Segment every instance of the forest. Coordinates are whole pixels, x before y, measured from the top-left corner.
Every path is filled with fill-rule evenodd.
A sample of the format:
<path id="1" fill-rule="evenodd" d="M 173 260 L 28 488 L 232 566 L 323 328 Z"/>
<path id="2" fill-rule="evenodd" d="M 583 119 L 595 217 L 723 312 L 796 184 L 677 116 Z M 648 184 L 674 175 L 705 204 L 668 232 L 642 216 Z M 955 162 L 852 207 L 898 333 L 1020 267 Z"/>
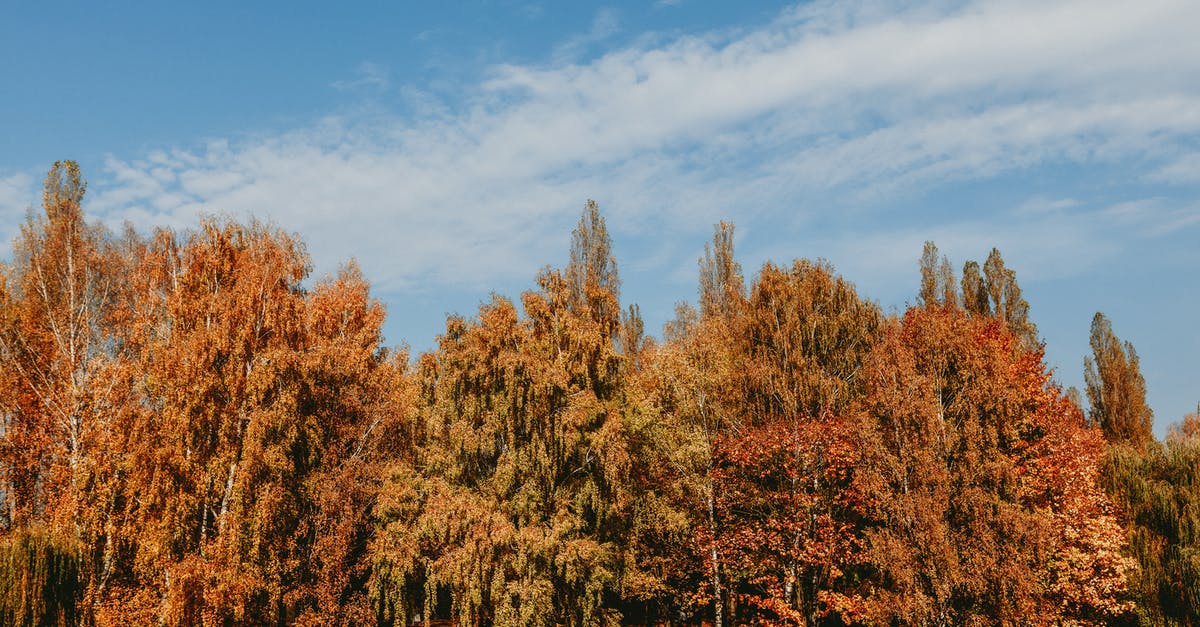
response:
<path id="1" fill-rule="evenodd" d="M 656 337 L 646 331 L 637 306 L 621 302 L 618 267 L 601 209 L 589 200 L 572 234 L 567 266 L 545 269 L 517 300 L 495 295 L 471 315 L 450 315 L 434 349 L 419 356 L 381 345 L 385 311 L 355 263 L 316 280 L 303 242 L 276 225 L 209 217 L 193 229 L 113 232 L 82 214 L 86 184 L 75 162 L 56 162 L 45 180 L 43 205 L 21 225 L 0 280 L 0 625 L 106 625 L 566 625 L 1200 625 L 1200 415 L 1182 417 L 1157 441 L 1136 351 L 1100 312 L 1092 321 L 1085 390 L 1061 389 L 1046 366 L 1041 340 L 1015 275 L 997 251 L 957 267 L 930 242 L 914 254 L 914 306 L 889 316 L 825 260 L 768 263 L 747 277 L 734 254 L 734 225 L 719 222 L 698 263 L 698 290 Z"/>

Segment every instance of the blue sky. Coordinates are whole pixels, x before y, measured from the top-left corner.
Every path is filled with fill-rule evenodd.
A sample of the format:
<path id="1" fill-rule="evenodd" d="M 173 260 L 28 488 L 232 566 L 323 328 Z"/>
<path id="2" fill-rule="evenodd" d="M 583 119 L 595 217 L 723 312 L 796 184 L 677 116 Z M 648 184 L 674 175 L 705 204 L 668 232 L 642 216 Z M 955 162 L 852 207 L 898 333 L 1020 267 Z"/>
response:
<path id="1" fill-rule="evenodd" d="M 659 329 L 679 299 L 695 300 L 696 258 L 720 218 L 736 222 L 738 255 L 749 274 L 766 260 L 824 257 L 888 310 L 914 301 L 922 242 L 932 238 L 958 267 L 998 246 L 1021 282 L 1061 383 L 1081 386 L 1091 316 L 1101 310 L 1139 351 L 1159 434 L 1200 402 L 1200 245 L 1200 3 L 1181 1 L 727 3 L 679 0 L 637 3 L 469 2 L 443 8 L 429 3 L 64 3 L 0 7 L 0 254 L 37 198 L 41 177 L 54 159 L 78 159 L 90 184 L 85 210 L 110 225 L 189 227 L 212 212 L 270 219 L 305 238 L 320 276 L 355 256 L 389 310 L 388 340 L 429 349 L 448 312 L 469 313 L 493 291 L 512 296 L 529 287 L 539 267 L 564 263 L 571 229 L 588 197 L 601 203 L 614 239 L 627 302 L 640 303 L 650 328 Z"/>

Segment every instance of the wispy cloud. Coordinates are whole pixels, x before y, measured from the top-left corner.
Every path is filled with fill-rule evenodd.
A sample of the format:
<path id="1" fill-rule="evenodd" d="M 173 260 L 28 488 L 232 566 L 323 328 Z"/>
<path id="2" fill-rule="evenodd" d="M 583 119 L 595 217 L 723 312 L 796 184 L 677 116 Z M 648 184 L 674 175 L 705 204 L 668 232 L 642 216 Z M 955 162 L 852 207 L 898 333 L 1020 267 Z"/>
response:
<path id="1" fill-rule="evenodd" d="M 1127 233 L 1132 232 L 1148 237 L 1156 237 L 1170 234 L 1200 223 L 1200 205 L 1193 201 L 1180 204 L 1170 202 L 1162 198 L 1147 198 L 1113 204 L 1097 212 L 1097 216 L 1122 229 Z"/>
<path id="2" fill-rule="evenodd" d="M 527 19 L 531 20 L 539 18 L 543 15 L 545 11 L 543 6 L 539 3 L 533 2 L 521 4 L 517 8 L 517 13 Z"/>
<path id="3" fill-rule="evenodd" d="M 336 117 L 282 134 L 232 139 L 135 158 L 113 157 L 91 207 L 111 220 L 188 225 L 201 211 L 255 212 L 305 234 L 320 265 L 356 255 L 383 289 L 417 289 L 430 283 L 489 287 L 501 278 L 528 277 L 543 263 L 562 257 L 543 242 L 562 242 L 586 197 L 601 199 L 618 234 L 649 240 L 665 232 L 700 242 L 713 221 L 727 216 L 753 230 L 756 222 L 774 224 L 780 241 L 791 241 L 812 221 L 845 234 L 845 254 L 879 259 L 841 265 L 885 277 L 889 257 L 856 248 L 862 242 L 903 250 L 906 264 L 933 233 L 893 230 L 891 197 L 926 193 L 956 181 L 986 180 L 1049 165 L 1101 166 L 1128 162 L 1131 182 L 1153 176 L 1186 179 L 1188 162 L 1171 162 L 1200 136 L 1200 40 L 1192 32 L 1200 17 L 1197 3 L 1148 0 L 1141 2 L 997 2 L 894 5 L 873 2 L 805 4 L 757 30 L 706 33 L 669 39 L 647 38 L 584 63 L 577 47 L 608 37 L 618 25 L 615 15 L 598 14 L 592 28 L 546 65 L 502 65 L 455 102 L 423 108 L 421 117 Z M 1008 235 L 1033 261 L 1048 242 L 1018 236 L 1017 227 L 1056 235 L 1055 251 L 1103 251 L 1120 245 L 1113 231 L 1086 225 L 1099 201 L 1079 197 L 1080 210 L 972 217 L 946 228 L 945 239 L 965 242 Z M 661 258 L 665 246 L 655 246 L 630 265 L 695 263 L 683 245 L 675 260 Z M 386 85 L 386 71 L 359 68 L 365 86 Z M 1079 255 L 1054 267 L 1073 273 L 1093 257 Z M 764 253 L 774 246 L 766 236 L 755 238 Z M 1185 208 L 1172 223 L 1189 226 Z"/>
<path id="4" fill-rule="evenodd" d="M 1018 215 L 1050 215 L 1068 212 L 1080 206 L 1080 201 L 1074 198 L 1049 198 L 1041 196 L 1035 196 L 1025 200 L 1014 208 L 1014 213 Z"/>
<path id="5" fill-rule="evenodd" d="M 619 32 L 619 17 L 617 11 L 611 8 L 603 8 L 596 12 L 592 20 L 591 26 L 588 31 L 568 38 L 555 47 L 552 57 L 556 63 L 562 64 L 574 61 L 593 46 L 606 40 Z"/>
<path id="6" fill-rule="evenodd" d="M 386 90 L 390 85 L 389 72 L 385 66 L 371 62 L 363 62 L 355 69 L 354 78 L 336 81 L 330 85 L 338 91 L 352 91 L 365 89 L 378 90 Z"/>
<path id="7" fill-rule="evenodd" d="M 26 173 L 16 173 L 5 176 L 0 176 L 0 258 L 8 257 L 12 239 L 17 233 L 18 229 L 33 201 L 34 193 L 33 177 Z"/>
<path id="8" fill-rule="evenodd" d="M 1147 178 L 1152 181 L 1179 184 L 1189 184 L 1200 183 L 1200 153 L 1188 153 L 1173 159 L 1161 167 L 1148 174 Z"/>

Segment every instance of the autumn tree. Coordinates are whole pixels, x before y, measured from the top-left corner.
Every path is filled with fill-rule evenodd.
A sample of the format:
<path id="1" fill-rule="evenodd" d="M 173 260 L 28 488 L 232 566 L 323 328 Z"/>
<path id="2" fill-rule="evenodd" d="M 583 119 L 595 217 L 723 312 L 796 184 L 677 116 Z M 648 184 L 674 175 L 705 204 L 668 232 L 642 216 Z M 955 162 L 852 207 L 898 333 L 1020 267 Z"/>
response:
<path id="1" fill-rule="evenodd" d="M 19 428 L 19 404 L 15 401 L 20 397 L 21 381 L 18 368 L 7 367 L 19 355 L 12 349 L 17 339 L 18 326 L 15 305 L 7 284 L 9 273 L 7 266 L 0 262 L 0 339 L 0 359 L 6 366 L 0 369 L 0 398 L 6 399 L 0 402 L 0 497 L 0 529 L 7 531 L 12 529 L 19 496 L 17 491 L 24 478 L 23 460 L 18 457 L 19 443 L 14 430 Z"/>
<path id="2" fill-rule="evenodd" d="M 653 343 L 652 339 L 646 335 L 644 323 L 639 306 L 632 303 L 622 314 L 620 320 L 620 327 L 617 339 L 617 344 L 620 352 L 625 359 L 629 367 L 634 370 L 640 369 L 642 362 L 642 356 L 648 345 Z"/>
<path id="3" fill-rule="evenodd" d="M 307 294 L 305 312 L 306 348 L 299 362 L 300 387 L 295 414 L 306 419 L 310 437 L 299 442 L 310 450 L 310 464 L 298 487 L 310 517 L 294 536 L 300 565 L 285 598 L 298 614 L 294 624 L 369 624 L 374 618 L 368 586 L 373 560 L 368 549 L 374 530 L 374 510 L 385 473 L 390 466 L 412 463 L 415 454 L 414 401 L 406 351 L 389 352 L 381 348 L 384 307 L 370 295 L 368 283 L 355 263 L 349 263 L 334 277 L 321 281 Z"/>
<path id="4" fill-rule="evenodd" d="M 1140 448 L 1152 440 L 1153 413 L 1146 403 L 1146 386 L 1140 371 L 1137 353 L 1130 341 L 1121 342 L 1114 333 L 1110 321 L 1101 313 L 1097 312 L 1092 320 L 1090 340 L 1093 356 L 1084 360 L 1086 391 L 1090 407 L 1088 420 L 1101 428 L 1110 442 L 1125 443 Z"/>
<path id="5" fill-rule="evenodd" d="M 630 488 L 633 498 L 622 582 L 623 621 L 634 624 L 654 624 L 663 620 L 699 619 L 713 600 L 724 592 L 718 560 L 712 555 L 714 532 L 708 507 L 712 484 L 708 480 L 710 440 L 705 437 L 704 424 L 680 418 L 693 418 L 694 392 L 712 392 L 716 372 L 709 378 L 696 362 L 712 355 L 694 344 L 695 317 L 686 313 L 676 324 L 684 325 L 665 343 L 648 343 L 640 355 L 640 364 L 625 385 L 625 427 L 630 453 Z M 713 588 L 714 564 L 717 580 Z"/>
<path id="6" fill-rule="evenodd" d="M 920 264 L 920 270 L 921 278 L 918 302 L 924 306 L 940 306 L 956 308 L 959 302 L 957 294 L 958 287 L 955 282 L 952 268 L 948 257 L 942 255 L 939 260 L 937 245 L 931 241 L 925 241 Z"/>
<path id="7" fill-rule="evenodd" d="M 121 332 L 129 312 L 128 282 L 138 241 L 131 232 L 117 239 L 101 226 L 86 223 L 81 206 L 86 188 L 77 164 L 69 161 L 56 163 L 45 178 L 42 216 L 29 215 L 14 243 L 15 261 L 0 292 L 0 371 L 0 386 L 7 388 L 0 406 L 4 421 L 0 451 L 4 499 L 2 520 L 17 533 L 48 534 L 56 547 L 72 547 L 73 573 L 80 578 L 73 589 L 82 589 L 80 615 L 86 617 L 96 599 L 93 591 L 104 586 L 112 569 L 112 540 L 117 524 L 115 508 L 121 488 L 119 434 L 124 433 L 119 407 L 129 399 L 111 375 L 127 350 Z"/>
<path id="8" fill-rule="evenodd" d="M 715 626 L 721 626 L 728 620 L 727 605 L 731 599 L 726 558 L 722 550 L 726 525 L 720 511 L 723 500 L 718 475 L 720 448 L 730 434 L 739 433 L 741 417 L 736 390 L 736 369 L 740 360 L 738 334 L 745 306 L 744 278 L 734 253 L 734 226 L 726 221 L 715 224 L 713 237 L 699 260 L 699 313 L 683 302 L 678 306 L 675 319 L 668 324 L 666 342 L 655 351 L 654 368 L 646 376 L 653 400 L 651 404 L 660 424 L 658 447 L 666 470 L 662 477 L 678 489 L 672 491 L 673 504 L 679 511 L 692 512 L 688 542 L 690 553 L 677 553 L 672 567 L 676 574 L 691 573 L 677 578 L 679 584 L 687 586 L 687 595 L 681 595 L 680 612 L 686 616 L 710 605 Z"/>
<path id="9" fill-rule="evenodd" d="M 494 295 L 472 317 L 450 316 L 434 350 L 417 358 L 382 347 L 383 309 L 355 262 L 316 282 L 303 242 L 274 225 L 207 217 L 193 230 L 113 233 L 84 219 L 85 184 L 76 163 L 59 162 L 46 177 L 42 211 L 21 225 L 10 264 L 0 264 L 0 623 L 18 625 L 405 625 L 448 620 L 458 625 L 773 624 L 1200 624 L 1197 555 L 1200 417 L 1190 416 L 1155 443 L 1136 354 L 1097 313 L 1085 378 L 1092 412 L 1085 421 L 1078 396 L 1053 383 L 1016 277 L 994 248 L 983 264 L 968 261 L 959 280 L 931 241 L 921 251 L 919 305 L 888 319 L 826 261 L 767 264 L 748 282 L 734 254 L 734 226 L 720 221 L 699 260 L 697 308 L 681 302 L 659 341 L 648 336 L 639 307 L 620 305 L 620 280 L 607 226 L 595 202 L 588 201 L 573 233 L 566 267 L 544 270 L 518 302 Z"/>
<path id="10" fill-rule="evenodd" d="M 940 264 L 938 268 L 938 285 L 941 291 L 941 304 L 946 307 L 953 308 L 959 308 L 958 286 L 955 281 L 954 272 L 948 257 L 943 256 Z"/>
<path id="11" fill-rule="evenodd" d="M 182 242 L 166 230 L 155 235 L 139 272 L 140 314 L 137 341 L 144 347 L 133 367 L 144 374 L 136 390 L 144 400 L 133 426 L 140 442 L 130 443 L 132 482 L 144 491 L 131 514 L 138 528 L 136 587 L 142 592 L 134 605 L 149 609 L 160 604 L 157 620 L 177 624 L 264 620 L 281 610 L 290 526 L 286 520 L 298 514 L 296 488 L 267 463 L 304 464 L 303 456 L 268 457 L 271 442 L 286 445 L 297 433 L 284 413 L 295 400 L 287 380 L 295 375 L 295 355 L 303 346 L 303 298 L 299 284 L 310 268 L 302 248 L 294 239 L 261 226 L 208 221 Z"/>
<path id="12" fill-rule="evenodd" d="M 998 249 L 993 248 L 984 265 L 985 278 L 989 295 L 992 301 L 992 309 L 995 316 L 1003 320 L 1012 332 L 1030 349 L 1039 344 L 1036 326 L 1029 320 L 1027 303 L 1016 280 L 1016 276 L 1013 270 L 1006 268 Z"/>
<path id="13" fill-rule="evenodd" d="M 1022 623 L 1030 617 L 1097 624 L 1122 616 L 1129 608 L 1124 599 L 1124 577 L 1129 565 L 1121 554 L 1123 540 L 1112 507 L 1099 484 L 1103 445 L 1097 434 L 1086 427 L 1075 405 L 1051 384 L 1039 350 L 1031 350 L 1001 322 L 956 311 L 913 308 L 890 327 L 864 368 L 865 395 L 861 405 L 861 464 L 855 471 L 866 515 L 867 554 L 877 574 L 877 589 L 867 600 L 867 615 L 875 621 L 941 625 L 987 621 L 1005 624 Z"/>
<path id="14" fill-rule="evenodd" d="M 729 503 L 731 532 L 736 538 L 730 549 L 743 572 L 748 601 L 779 619 L 811 624 L 844 606 L 841 575 L 855 559 L 850 470 L 855 462 L 855 446 L 844 412 L 861 391 L 861 364 L 878 339 L 881 316 L 876 304 L 860 299 L 853 286 L 827 264 L 798 261 L 787 269 L 768 264 L 759 272 L 750 296 L 740 333 L 744 358 L 740 372 L 738 405 L 746 418 L 743 433 L 725 445 L 723 474 L 736 501 Z"/>
<path id="15" fill-rule="evenodd" d="M 724 501 L 717 473 L 721 447 L 729 435 L 739 433 L 741 417 L 734 388 L 737 355 L 732 333 L 733 320 L 715 315 L 701 319 L 691 307 L 681 306 L 678 310 L 668 341 L 656 348 L 654 366 L 650 372 L 656 412 L 664 425 L 658 445 L 662 447 L 668 481 L 677 488 L 672 495 L 678 508 L 691 514 L 688 544 L 691 552 L 682 555 L 672 565 L 677 573 L 686 573 L 694 569 L 700 571 L 687 590 L 680 590 L 682 613 L 687 616 L 711 605 L 714 625 L 726 625 L 729 590 L 727 562 L 722 550 L 726 525 L 720 506 Z"/>
<path id="16" fill-rule="evenodd" d="M 45 179 L 42 216 L 27 218 L 14 245 L 16 260 L 11 272 L 8 324 L 0 335 L 0 356 L 15 388 L 5 403 L 6 477 L 6 517 L 17 526 L 59 515 L 62 524 L 72 525 L 78 509 L 72 501 L 83 486 L 88 439 L 105 430 L 104 414 L 94 404 L 105 391 L 92 381 L 110 343 L 105 340 L 110 317 L 117 306 L 116 274 L 104 228 L 86 223 L 80 206 L 87 187 L 76 162 L 56 162 Z"/>
<path id="17" fill-rule="evenodd" d="M 1172 425 L 1168 428 L 1167 437 L 1167 441 L 1189 441 L 1200 437 L 1200 403 L 1198 403 L 1196 412 L 1187 415 L 1179 423 Z"/>
<path id="18" fill-rule="evenodd" d="M 164 229 L 144 245 L 130 285 L 134 300 L 122 341 L 125 351 L 103 375 L 108 386 L 125 399 L 109 408 L 112 419 L 122 425 L 113 448 L 113 496 L 106 506 L 112 522 L 97 534 L 95 555 L 104 568 L 87 589 L 96 623 L 210 624 L 361 620 L 368 616 L 366 547 L 374 491 L 369 469 L 380 442 L 403 414 L 392 400 L 402 389 L 378 344 L 383 308 L 368 297 L 365 281 L 353 266 L 310 293 L 301 286 L 311 267 L 301 244 L 293 237 L 264 225 L 209 221 L 183 239 Z"/>
<path id="19" fill-rule="evenodd" d="M 611 242 L 605 221 L 595 200 L 588 200 L 576 228 L 572 234 L 569 262 L 563 274 L 570 290 L 570 307 L 576 311 L 588 311 L 593 318 L 610 327 L 607 332 L 612 335 L 620 316 L 619 303 L 620 282 L 615 258 L 611 250 Z"/>
<path id="20" fill-rule="evenodd" d="M 961 282 L 964 308 L 972 315 L 981 316 L 991 316 L 991 310 L 988 293 L 979 265 L 976 261 L 968 261 L 964 265 Z"/>
<path id="21" fill-rule="evenodd" d="M 1028 349 L 1036 348 L 1040 343 L 1036 326 L 1029 318 L 1028 304 L 1023 296 L 1014 271 L 1007 268 L 998 249 L 992 248 L 981 269 L 977 262 L 969 261 L 964 265 L 961 286 L 963 308 L 972 315 L 984 317 L 994 317 L 1004 322 Z M 939 275 L 946 277 L 945 284 L 952 282 L 948 260 L 944 260 Z M 924 260 L 922 266 L 923 277 L 927 270 Z M 946 302 L 951 300 L 947 295 Z"/>
<path id="22" fill-rule="evenodd" d="M 375 552 L 379 563 L 374 585 L 382 623 L 403 625 L 416 617 L 449 617 L 457 624 L 595 625 L 616 623 L 621 616 L 614 604 L 622 577 L 623 547 L 631 501 L 627 487 L 630 462 L 620 405 L 624 367 L 613 342 L 618 322 L 617 275 L 606 230 L 593 202 L 588 204 L 574 237 L 567 272 L 546 271 L 538 279 L 539 290 L 522 295 L 523 317 L 510 301 L 497 297 L 481 308 L 477 321 L 451 317 L 436 353 L 421 359 L 419 411 L 425 438 L 417 459 L 418 474 L 397 471 L 385 487 Z"/>
<path id="23" fill-rule="evenodd" d="M 736 260 L 734 254 L 734 226 L 731 222 L 720 221 L 714 228 L 713 242 L 705 244 L 704 253 L 699 262 L 700 269 L 699 290 L 700 313 L 705 318 L 719 318 L 730 319 L 738 313 L 745 300 L 745 289 L 741 266 Z"/>
<path id="24" fill-rule="evenodd" d="M 835 274 L 827 264 L 798 261 L 789 268 L 765 265 L 747 297 L 740 267 L 733 258 L 733 225 L 720 223 L 700 262 L 699 313 L 683 305 L 667 329 L 666 341 L 655 350 L 654 372 L 659 416 L 667 427 L 668 463 L 677 479 L 681 509 L 692 511 L 692 551 L 705 566 L 690 583 L 696 587 L 690 601 L 695 607 L 710 604 L 714 623 L 762 620 L 808 623 L 846 611 L 850 597 L 842 594 L 841 569 L 853 560 L 848 471 L 854 458 L 852 438 L 839 412 L 858 394 L 857 370 L 876 339 L 880 316 L 875 305 L 859 299 L 851 284 Z"/>

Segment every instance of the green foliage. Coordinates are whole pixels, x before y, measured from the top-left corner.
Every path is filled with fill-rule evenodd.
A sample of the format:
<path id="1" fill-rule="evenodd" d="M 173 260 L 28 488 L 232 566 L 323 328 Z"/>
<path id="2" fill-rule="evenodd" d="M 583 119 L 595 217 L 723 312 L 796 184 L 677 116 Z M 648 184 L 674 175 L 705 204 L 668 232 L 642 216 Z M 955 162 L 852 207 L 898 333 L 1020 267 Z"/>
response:
<path id="1" fill-rule="evenodd" d="M 0 540 L 0 624 L 16 627 L 43 627 L 74 626 L 78 620 L 77 605 L 81 599 L 80 572 L 79 560 L 73 548 L 62 543 L 44 530 L 24 530 Z"/>
<path id="2" fill-rule="evenodd" d="M 524 318 L 510 301 L 498 298 L 481 308 L 477 320 L 450 319 L 436 355 L 421 362 L 419 412 L 425 436 L 417 461 L 420 477 L 396 473 L 384 487 L 386 506 L 380 512 L 381 534 L 376 547 L 388 578 L 377 581 L 377 595 L 399 623 L 416 616 L 450 618 L 457 624 L 598 626 L 617 622 L 621 616 L 615 605 L 624 563 L 622 541 L 627 535 L 632 504 L 628 488 L 630 461 L 621 408 L 624 366 L 613 342 L 617 326 L 616 275 L 602 221 L 590 203 L 576 232 L 567 274 L 549 270 L 539 278 L 540 290 L 523 295 Z"/>
<path id="3" fill-rule="evenodd" d="M 1150 626 L 1180 626 L 1200 624 L 1200 441 L 1194 437 L 1173 437 L 1163 443 L 1151 442 L 1142 451 L 1127 445 L 1113 446 L 1104 467 L 1107 488 L 1126 514 L 1130 524 L 1128 534 L 1131 552 L 1140 567 L 1130 575 L 1130 586 L 1136 595 L 1139 623 Z"/>

